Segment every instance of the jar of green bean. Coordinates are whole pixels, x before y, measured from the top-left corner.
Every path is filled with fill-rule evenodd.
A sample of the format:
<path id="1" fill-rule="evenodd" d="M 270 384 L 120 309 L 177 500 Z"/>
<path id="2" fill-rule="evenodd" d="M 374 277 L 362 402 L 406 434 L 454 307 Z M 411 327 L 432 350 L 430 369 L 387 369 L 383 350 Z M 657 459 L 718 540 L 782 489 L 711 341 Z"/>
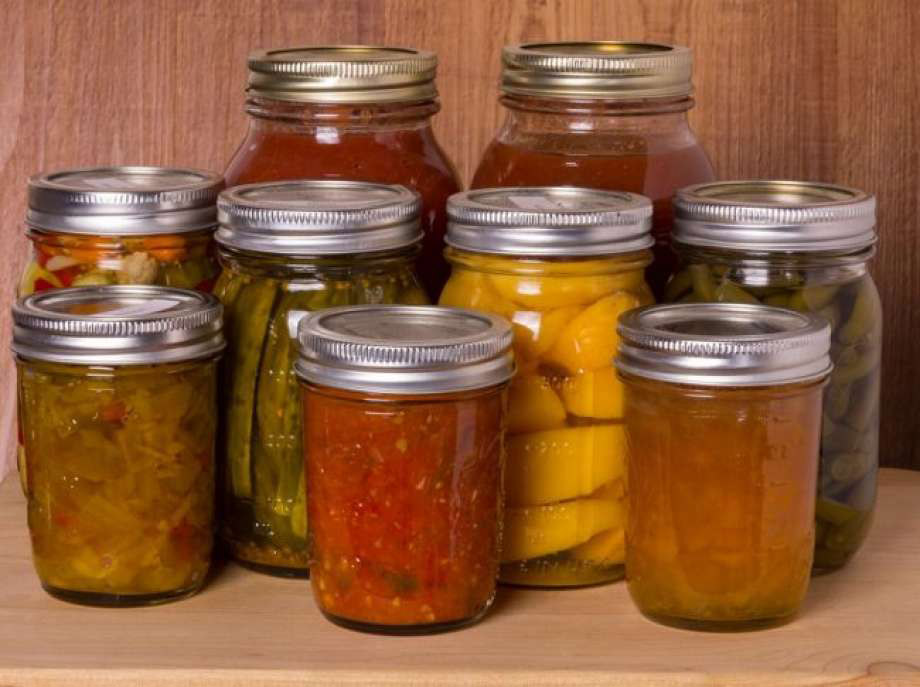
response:
<path id="1" fill-rule="evenodd" d="M 348 181 L 328 180 L 267 183 L 240 186 L 223 191 L 218 202 L 219 229 L 216 235 L 223 270 L 214 290 L 225 306 L 225 332 L 228 348 L 223 367 L 223 400 L 220 443 L 224 468 L 221 537 L 233 558 L 254 570 L 289 577 L 304 577 L 308 575 L 307 525 L 299 389 L 293 367 L 297 348 L 291 337 L 301 313 L 342 305 L 373 304 L 424 304 L 428 302 L 413 270 L 422 235 L 419 223 L 420 196 L 403 186 Z"/>
<path id="2" fill-rule="evenodd" d="M 824 399 L 821 463 L 816 510 L 815 570 L 841 568 L 859 548 L 868 531 L 875 505 L 878 454 L 882 308 L 878 292 L 867 267 L 876 245 L 874 197 L 859 190 L 823 183 L 778 181 L 738 181 L 703 184 L 684 188 L 676 194 L 674 243 L 683 267 L 667 285 L 666 300 L 673 302 L 756 302 L 823 315 L 832 325 L 833 339 L 831 351 L 834 368 Z"/>

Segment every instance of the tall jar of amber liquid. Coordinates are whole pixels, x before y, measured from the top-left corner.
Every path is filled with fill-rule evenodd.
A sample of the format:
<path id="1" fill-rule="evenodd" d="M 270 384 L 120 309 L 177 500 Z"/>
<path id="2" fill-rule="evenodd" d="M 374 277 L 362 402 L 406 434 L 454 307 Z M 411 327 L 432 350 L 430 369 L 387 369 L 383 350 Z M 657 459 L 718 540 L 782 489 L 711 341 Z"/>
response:
<path id="1" fill-rule="evenodd" d="M 76 603 L 105 606 L 151 605 L 187 597 L 203 587 L 210 565 L 214 530 L 215 448 L 217 417 L 217 361 L 223 349 L 222 308 L 214 296 L 194 291 L 147 285 L 104 285 L 51 290 L 26 296 L 13 306 L 13 346 L 18 372 L 18 397 L 24 460 L 21 466 L 34 565 L 42 586 L 50 595 Z"/>
<path id="2" fill-rule="evenodd" d="M 858 551 L 870 528 L 876 504 L 879 446 L 883 313 L 881 299 L 868 267 L 877 245 L 875 197 L 863 191 L 830 183 L 778 180 L 712 182 L 681 189 L 675 198 L 674 244 L 681 267 L 666 289 L 667 301 L 762 303 L 821 315 L 832 324 L 831 357 L 835 367 L 825 392 L 820 470 L 817 496 L 815 570 L 828 571 L 841 567 Z"/>
<path id="3" fill-rule="evenodd" d="M 461 188 L 453 166 L 436 139 L 430 122 L 440 108 L 435 82 L 437 56 L 430 52 L 403 48 L 364 46 L 312 46 L 256 52 L 250 55 L 246 110 L 249 115 L 249 130 L 225 171 L 228 186 L 291 179 L 341 179 L 406 185 L 419 193 L 422 199 L 421 224 L 425 236 L 418 262 L 419 274 L 432 300 L 436 299 L 449 271 L 442 254 L 446 221 L 445 206 L 447 197 Z"/>
<path id="4" fill-rule="evenodd" d="M 453 270 L 440 302 L 444 305 L 473 308 L 502 315 L 512 322 L 518 371 L 511 385 L 505 481 L 506 504 L 501 574 L 502 582 L 538 587 L 572 587 L 620 580 L 623 570 L 625 505 L 625 436 L 623 428 L 623 389 L 612 366 L 617 344 L 616 324 L 621 313 L 653 301 L 643 273 L 651 258 L 651 202 L 639 195 L 568 187 L 478 189 L 455 195 L 449 201 L 448 257 Z"/>
<path id="5" fill-rule="evenodd" d="M 797 613 L 809 585 L 814 543 L 814 501 L 821 427 L 822 390 L 830 370 L 830 326 L 817 315 L 753 304 L 682 304 L 638 309 L 624 315 L 619 324 L 620 343 L 616 365 L 625 386 L 628 490 L 626 572 L 629 593 L 644 615 L 667 624 L 703 630 L 743 630 L 783 623 Z"/>
<path id="6" fill-rule="evenodd" d="M 635 192 L 649 197 L 654 205 L 653 233 L 655 237 L 654 261 L 648 272 L 650 283 L 657 296 L 674 268 L 674 260 L 668 248 L 672 222 L 671 198 L 678 187 L 714 179 L 712 165 L 689 125 L 687 113 L 694 105 L 691 80 L 692 54 L 688 48 L 670 45 L 606 41 L 527 44 L 507 46 L 503 51 L 502 102 L 506 112 L 505 121 L 484 154 L 472 181 L 472 187 L 568 185 Z"/>

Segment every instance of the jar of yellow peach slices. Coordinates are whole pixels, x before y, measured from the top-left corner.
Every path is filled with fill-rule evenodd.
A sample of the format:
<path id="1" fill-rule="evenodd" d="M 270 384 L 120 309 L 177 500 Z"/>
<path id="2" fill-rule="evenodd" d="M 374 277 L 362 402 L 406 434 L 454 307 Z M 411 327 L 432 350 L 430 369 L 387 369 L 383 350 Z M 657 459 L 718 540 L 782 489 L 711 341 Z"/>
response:
<path id="1" fill-rule="evenodd" d="M 636 194 L 569 187 L 479 189 L 452 196 L 448 204 L 449 223 L 446 254 L 453 271 L 440 299 L 440 305 L 467 307 L 501 315 L 512 321 L 517 372 L 510 390 L 505 488 L 506 503 L 500 580 L 507 583 L 545 587 L 570 587 L 607 582 L 622 578 L 624 557 L 625 488 L 625 439 L 623 427 L 623 388 L 613 369 L 619 315 L 654 300 L 643 274 L 651 259 L 651 201 Z"/>

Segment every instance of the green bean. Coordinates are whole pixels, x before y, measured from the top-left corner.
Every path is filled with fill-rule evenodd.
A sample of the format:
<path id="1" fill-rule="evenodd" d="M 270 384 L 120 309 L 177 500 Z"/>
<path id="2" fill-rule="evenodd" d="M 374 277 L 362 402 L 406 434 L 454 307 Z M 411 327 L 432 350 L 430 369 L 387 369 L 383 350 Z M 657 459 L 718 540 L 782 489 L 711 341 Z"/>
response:
<path id="1" fill-rule="evenodd" d="M 858 511 L 836 501 L 824 498 L 819 498 L 816 503 L 816 518 L 833 526 L 839 526 L 848 522 L 859 515 Z"/>
<path id="2" fill-rule="evenodd" d="M 879 404 L 879 397 L 881 376 L 877 371 L 861 381 L 860 386 L 855 392 L 848 411 L 843 419 L 846 424 L 857 432 L 867 432 L 875 417 Z"/>
<path id="3" fill-rule="evenodd" d="M 692 289 L 693 285 L 691 272 L 688 268 L 672 276 L 665 289 L 665 298 L 666 302 L 675 302 L 686 293 Z"/>
<path id="4" fill-rule="evenodd" d="M 830 384 L 825 393 L 825 411 L 831 420 L 836 421 L 841 420 L 848 411 L 851 394 L 851 384 Z"/>
<path id="5" fill-rule="evenodd" d="M 276 282 L 270 279 L 256 279 L 243 288 L 236 299 L 234 320 L 241 316 L 245 318 L 234 326 L 227 356 L 229 371 L 229 403 L 225 428 L 225 448 L 231 486 L 236 496 L 247 497 L 252 495 L 251 446 L 257 373 L 261 363 L 264 343 L 278 288 Z"/>
<path id="6" fill-rule="evenodd" d="M 831 384 L 846 384 L 863 378 L 876 368 L 880 360 L 880 350 L 873 346 L 867 351 L 863 352 L 852 346 L 841 350 L 835 361 L 835 367 L 832 373 Z"/>
<path id="7" fill-rule="evenodd" d="M 717 302 L 742 303 L 759 304 L 760 301 L 732 282 L 726 280 L 721 282 L 714 290 L 714 297 Z"/>
<path id="8" fill-rule="evenodd" d="M 866 278 L 859 286 L 854 304 L 848 320 L 839 330 L 838 337 L 844 344 L 852 344 L 859 341 L 874 331 L 877 325 L 881 310 L 881 304 L 874 284 Z"/>
<path id="9" fill-rule="evenodd" d="M 800 289 L 790 301 L 790 307 L 802 311 L 818 311 L 827 306 L 834 300 L 839 291 L 839 287 L 831 285 L 822 285 L 818 286 L 806 286 Z"/>
<path id="10" fill-rule="evenodd" d="M 694 293 L 702 302 L 712 302 L 716 300 L 715 291 L 715 287 L 708 266 L 701 264 L 694 264 L 689 267 Z"/>

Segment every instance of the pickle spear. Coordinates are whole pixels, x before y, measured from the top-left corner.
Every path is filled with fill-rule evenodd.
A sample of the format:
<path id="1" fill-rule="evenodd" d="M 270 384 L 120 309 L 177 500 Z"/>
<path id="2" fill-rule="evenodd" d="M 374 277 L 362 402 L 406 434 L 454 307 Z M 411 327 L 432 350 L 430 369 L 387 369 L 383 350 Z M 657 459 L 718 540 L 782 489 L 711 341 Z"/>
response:
<path id="1" fill-rule="evenodd" d="M 242 289 L 237 298 L 234 311 L 246 314 L 246 321 L 237 323 L 231 328 L 229 345 L 231 349 L 228 359 L 234 361 L 233 369 L 229 371 L 229 407 L 227 415 L 226 438 L 225 448 L 231 486 L 235 495 L 248 498 L 252 493 L 251 446 L 255 399 L 256 374 L 259 368 L 270 317 L 277 296 L 277 283 L 269 279 L 256 279 Z"/>

